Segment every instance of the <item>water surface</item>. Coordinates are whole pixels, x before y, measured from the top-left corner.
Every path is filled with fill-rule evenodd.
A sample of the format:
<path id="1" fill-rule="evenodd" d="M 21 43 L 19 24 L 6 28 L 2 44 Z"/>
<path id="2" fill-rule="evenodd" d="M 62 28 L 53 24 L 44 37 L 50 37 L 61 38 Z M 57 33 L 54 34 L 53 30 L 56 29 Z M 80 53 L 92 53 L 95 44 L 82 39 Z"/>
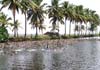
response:
<path id="1" fill-rule="evenodd" d="M 65 45 L 65 47 L 57 49 L 38 49 L 28 50 L 30 49 L 19 51 L 17 50 L 13 55 L 13 52 L 10 52 L 10 54 L 7 52 L 3 53 L 5 52 L 0 52 L 1 53 L 0 56 L 0 70 L 100 70 L 100 41 L 79 41 L 79 43 L 68 46 L 69 45 Z"/>

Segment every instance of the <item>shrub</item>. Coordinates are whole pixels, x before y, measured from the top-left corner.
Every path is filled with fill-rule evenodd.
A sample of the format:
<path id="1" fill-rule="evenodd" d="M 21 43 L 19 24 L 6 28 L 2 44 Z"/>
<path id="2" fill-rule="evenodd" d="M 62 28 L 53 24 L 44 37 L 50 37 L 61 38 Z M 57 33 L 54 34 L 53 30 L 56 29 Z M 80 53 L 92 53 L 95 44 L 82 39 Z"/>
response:
<path id="1" fill-rule="evenodd" d="M 61 38 L 64 39 L 68 39 L 68 36 L 66 35 L 62 35 Z"/>
<path id="2" fill-rule="evenodd" d="M 51 38 L 47 35 L 40 35 L 36 37 L 34 35 L 33 40 L 47 40 Z"/>
<path id="3" fill-rule="evenodd" d="M 7 29 L 4 27 L 0 26 L 0 42 L 4 42 L 8 40 L 9 36 Z"/>
<path id="4" fill-rule="evenodd" d="M 59 39 L 60 37 L 60 36 L 58 32 L 47 32 L 43 35 L 47 35 L 51 38 L 49 39 Z"/>

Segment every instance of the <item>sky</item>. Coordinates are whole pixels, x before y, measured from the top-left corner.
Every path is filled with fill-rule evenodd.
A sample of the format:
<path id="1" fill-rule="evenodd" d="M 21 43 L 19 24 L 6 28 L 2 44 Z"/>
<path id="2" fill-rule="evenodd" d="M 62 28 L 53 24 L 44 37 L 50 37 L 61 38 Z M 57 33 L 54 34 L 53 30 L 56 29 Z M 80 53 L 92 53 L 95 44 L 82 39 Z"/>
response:
<path id="1" fill-rule="evenodd" d="M 94 10 L 100 15 L 100 0 L 60 0 L 60 3 L 65 1 L 69 1 L 69 3 L 77 5 L 82 5 L 85 7 L 83 8 L 88 8 Z M 20 14 L 16 13 L 16 19 L 18 19 L 21 24 L 18 32 L 20 33 L 18 34 L 24 34 L 24 24 L 25 18 L 24 20 L 24 15 L 21 14 L 21 12 L 18 13 Z M 44 26 L 45 24 L 47 28 L 46 29 L 45 31 L 44 29 L 44 33 L 48 31 L 50 31 L 49 25 L 50 27 L 51 25 L 48 18 L 47 19 L 47 15 L 44 22 Z M 27 33 L 30 34 L 34 34 L 35 33 L 35 29 L 32 29 L 31 25 L 28 24 L 27 29 Z M 5 7 L 2 11 L 9 16 L 12 17 L 12 12 L 6 8 Z M 60 25 L 60 33 L 63 34 L 64 34 L 64 25 Z M 51 0 L 43 0 L 43 3 L 48 3 L 50 5 Z M 68 31 L 69 27 L 69 21 L 67 21 L 67 33 L 69 33 L 69 29 Z M 12 30 L 9 28 L 8 29 L 10 34 L 13 34 Z M 74 25 L 73 24 L 71 29 L 73 30 L 74 29 Z M 0 6 L 1 8 L 1 4 Z M 48 25 L 47 26 L 47 24 L 48 24 Z M 73 34 L 73 31 L 72 32 Z"/>

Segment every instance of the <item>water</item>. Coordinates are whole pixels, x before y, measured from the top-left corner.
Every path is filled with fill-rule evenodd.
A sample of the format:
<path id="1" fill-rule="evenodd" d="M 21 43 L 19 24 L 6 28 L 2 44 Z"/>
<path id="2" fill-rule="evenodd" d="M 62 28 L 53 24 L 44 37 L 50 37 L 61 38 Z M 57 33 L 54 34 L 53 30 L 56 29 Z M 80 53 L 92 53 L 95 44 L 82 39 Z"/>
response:
<path id="1" fill-rule="evenodd" d="M 19 50 L 19 49 L 14 52 L 14 54 L 10 54 L 8 53 L 4 54 L 2 50 L 0 53 L 1 53 L 0 56 L 0 70 L 100 70 L 100 41 L 81 41 L 78 43 L 70 46 L 66 46 L 60 49 L 56 49 L 52 50 L 48 49 L 32 49 L 31 51 L 31 49 L 20 51 Z"/>

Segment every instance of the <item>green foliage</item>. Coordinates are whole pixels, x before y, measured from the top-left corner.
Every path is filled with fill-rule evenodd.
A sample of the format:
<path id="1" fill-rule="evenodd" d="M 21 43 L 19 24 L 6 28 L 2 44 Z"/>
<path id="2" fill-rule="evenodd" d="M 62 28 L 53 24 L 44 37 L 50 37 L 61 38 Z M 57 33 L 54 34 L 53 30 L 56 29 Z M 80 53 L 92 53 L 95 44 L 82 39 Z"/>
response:
<path id="1" fill-rule="evenodd" d="M 36 37 L 34 35 L 33 40 L 49 40 L 51 38 L 47 35 L 40 35 Z"/>
<path id="2" fill-rule="evenodd" d="M 88 29 L 93 32 L 94 31 L 97 29 L 97 25 L 98 24 L 92 23 L 90 28 Z"/>
<path id="3" fill-rule="evenodd" d="M 9 36 L 7 29 L 4 27 L 0 26 L 0 42 L 3 42 L 8 40 Z"/>

